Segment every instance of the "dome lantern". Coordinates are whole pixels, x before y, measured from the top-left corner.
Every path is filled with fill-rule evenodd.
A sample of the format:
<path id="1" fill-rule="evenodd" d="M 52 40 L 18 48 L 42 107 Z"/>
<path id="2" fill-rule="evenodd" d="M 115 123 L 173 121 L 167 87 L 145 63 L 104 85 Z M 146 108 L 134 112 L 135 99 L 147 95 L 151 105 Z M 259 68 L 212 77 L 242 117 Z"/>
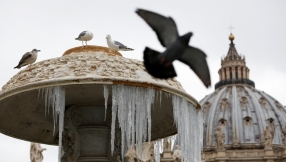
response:
<path id="1" fill-rule="evenodd" d="M 241 55 L 239 55 L 237 51 L 233 42 L 234 38 L 234 34 L 230 34 L 229 39 L 231 41 L 229 49 L 227 54 L 221 61 L 221 67 L 219 71 L 218 70 L 220 80 L 219 82 L 215 84 L 215 89 L 219 88 L 220 87 L 231 84 L 243 84 L 255 87 L 255 83 L 249 79 L 249 69 L 246 65 L 245 58 Z"/>

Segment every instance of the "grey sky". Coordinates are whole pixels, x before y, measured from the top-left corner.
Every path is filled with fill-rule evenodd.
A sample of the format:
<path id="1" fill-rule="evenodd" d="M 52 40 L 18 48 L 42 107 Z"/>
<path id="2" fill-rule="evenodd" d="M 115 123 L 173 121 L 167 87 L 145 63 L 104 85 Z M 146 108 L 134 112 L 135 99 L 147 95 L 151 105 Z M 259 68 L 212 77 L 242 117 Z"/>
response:
<path id="1" fill-rule="evenodd" d="M 146 45 L 159 51 L 163 50 L 155 34 L 140 17 L 135 14 L 136 8 L 148 9 L 171 17 L 176 21 L 180 35 L 190 31 L 194 33 L 191 39 L 190 44 L 203 50 L 208 56 L 207 60 L 211 71 L 212 88 L 206 89 L 196 75 L 185 65 L 179 62 L 175 62 L 175 67 L 178 74 L 178 78 L 187 92 L 199 100 L 214 90 L 214 85 L 218 80 L 218 71 L 220 67 L 220 57 L 227 54 L 229 43 L 228 37 L 231 32 L 227 29 L 230 25 L 234 26 L 233 32 L 238 53 L 245 55 L 247 64 L 250 70 L 250 79 L 256 83 L 256 88 L 264 91 L 275 98 L 284 105 L 286 105 L 286 89 L 285 85 L 286 77 L 285 67 L 286 53 L 286 45 L 285 41 L 286 35 L 286 0 L 227 0 L 206 0 L 194 1 L 190 0 L 180 1 L 153 0 L 135 1 L 97 1 L 93 0 L 71 1 L 64 0 L 60 1 L 37 1 L 27 0 L 23 1 L 2 1 L 0 13 L 0 78 L 0 88 L 20 70 L 13 69 L 18 63 L 24 53 L 36 48 L 41 50 L 38 57 L 38 61 L 61 56 L 68 49 L 82 44 L 74 40 L 83 29 L 93 31 L 94 37 L 88 44 L 107 46 L 105 36 L 109 33 L 115 39 L 136 50 L 131 52 L 122 52 L 124 57 L 142 60 L 142 52 Z M 29 151 L 30 143 L 11 138 L 0 134 L 0 162 L 7 162 L 18 161 L 29 162 Z M 57 147 L 42 145 L 48 149 L 44 154 L 45 162 L 57 161 Z"/>

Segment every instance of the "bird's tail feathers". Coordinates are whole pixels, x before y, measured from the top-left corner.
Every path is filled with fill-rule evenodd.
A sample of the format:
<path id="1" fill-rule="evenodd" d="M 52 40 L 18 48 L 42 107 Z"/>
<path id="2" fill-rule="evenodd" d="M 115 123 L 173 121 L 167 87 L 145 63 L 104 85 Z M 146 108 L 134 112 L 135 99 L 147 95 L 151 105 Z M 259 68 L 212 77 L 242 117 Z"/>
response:
<path id="1" fill-rule="evenodd" d="M 156 78 L 162 79 L 166 79 L 176 77 L 177 75 L 174 68 L 172 64 L 170 66 L 166 67 L 165 67 L 154 61 L 161 53 L 151 49 L 147 47 L 146 47 L 144 51 L 144 58 L 143 56 L 144 61 L 144 65 L 149 74 Z"/>

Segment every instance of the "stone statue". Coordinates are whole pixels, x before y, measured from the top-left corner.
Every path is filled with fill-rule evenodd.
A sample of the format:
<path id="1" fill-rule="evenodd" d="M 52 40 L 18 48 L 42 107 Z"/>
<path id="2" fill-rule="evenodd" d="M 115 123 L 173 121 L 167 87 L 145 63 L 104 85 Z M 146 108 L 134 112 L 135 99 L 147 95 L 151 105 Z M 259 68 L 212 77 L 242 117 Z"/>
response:
<path id="1" fill-rule="evenodd" d="M 33 143 L 32 141 L 30 148 L 30 158 L 31 162 L 41 162 L 43 161 L 43 157 L 42 152 L 47 149 L 43 148 L 42 149 L 39 143 Z"/>
<path id="2" fill-rule="evenodd" d="M 215 133 L 216 142 L 217 148 L 218 151 L 222 151 L 225 150 L 224 147 L 225 138 L 225 134 L 223 132 L 220 127 L 218 127 L 216 132 Z"/>
<path id="3" fill-rule="evenodd" d="M 167 136 L 166 139 L 165 137 L 163 141 L 164 145 L 164 151 L 171 151 L 171 144 Z"/>
<path id="4" fill-rule="evenodd" d="M 284 143 L 284 147 L 286 147 L 286 125 L 282 131 L 282 136 L 281 134 L 282 138 L 282 139 Z"/>
<path id="5" fill-rule="evenodd" d="M 137 158 L 135 149 L 131 147 L 129 147 L 129 150 L 128 148 L 126 155 L 125 153 L 125 158 L 127 162 L 135 162 Z"/>
<path id="6" fill-rule="evenodd" d="M 181 151 L 179 147 L 179 145 L 176 145 L 175 149 L 173 153 L 173 156 L 174 162 L 181 162 Z"/>
<path id="7" fill-rule="evenodd" d="M 267 127 L 266 125 L 266 129 L 265 129 L 263 134 L 264 138 L 264 143 L 265 149 L 272 149 L 272 143 L 273 137 L 273 133 L 268 125 Z"/>

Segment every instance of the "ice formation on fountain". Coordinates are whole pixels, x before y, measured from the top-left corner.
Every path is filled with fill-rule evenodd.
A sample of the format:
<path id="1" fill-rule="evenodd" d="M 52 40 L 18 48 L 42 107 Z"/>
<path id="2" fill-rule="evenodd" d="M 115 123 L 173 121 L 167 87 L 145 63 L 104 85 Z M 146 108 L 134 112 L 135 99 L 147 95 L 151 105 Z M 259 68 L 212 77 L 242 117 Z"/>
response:
<path id="1" fill-rule="evenodd" d="M 138 147 L 138 153 L 140 157 L 142 154 L 142 143 L 146 141 L 148 136 L 149 143 L 151 139 L 151 106 L 154 101 L 155 93 L 154 89 L 148 88 L 144 88 L 128 86 L 120 85 L 112 85 L 112 116 L 111 139 L 111 150 L 113 153 L 114 147 L 114 140 L 116 115 L 118 120 L 121 131 L 121 139 L 122 147 L 121 145 L 122 155 L 123 158 L 124 151 L 126 146 L 132 146 L 134 149 L 134 144 L 136 143 Z"/>
<path id="2" fill-rule="evenodd" d="M 56 87 L 50 87 L 42 89 L 42 96 L 44 97 L 45 101 L 45 117 L 46 115 L 47 111 L 49 115 L 49 109 L 51 106 L 53 113 L 54 129 L 53 133 L 55 133 L 55 126 L 58 122 L 59 124 L 59 152 L 58 157 L 59 162 L 61 161 L 61 158 L 63 154 L 62 151 L 62 133 L 64 125 L 64 121 L 65 103 L 65 89 L 59 86 L 54 86 Z M 39 89 L 39 95 L 41 92 L 40 91 Z M 59 117 L 59 122 L 58 120 Z"/>
<path id="3" fill-rule="evenodd" d="M 142 156 L 142 143 L 146 141 L 148 136 L 148 143 L 151 139 L 151 107 L 155 99 L 155 90 L 151 88 L 144 88 L 121 85 L 112 85 L 112 112 L 111 135 L 111 153 L 114 149 L 115 129 L 116 118 L 117 118 L 121 132 L 121 143 L 122 157 L 128 145 L 134 148 L 134 144 L 137 144 L 138 151 L 138 155 Z M 164 93 L 166 97 L 172 99 L 174 120 L 178 130 L 178 134 L 176 136 L 176 142 L 180 145 L 184 160 L 190 162 L 200 162 L 201 158 L 202 134 L 203 128 L 202 119 L 202 113 L 184 98 L 168 93 Z M 155 141 L 156 161 L 160 161 L 160 153 L 163 149 L 163 144 L 162 139 Z M 107 86 L 104 90 L 104 96 L 107 96 L 108 89 Z M 161 102 L 161 90 L 157 96 Z M 170 140 L 174 141 L 175 136 L 171 136 Z M 107 104 L 107 97 L 105 97 L 105 104 Z"/>
<path id="4" fill-rule="evenodd" d="M 185 99 L 177 96 L 173 94 L 172 98 L 174 118 L 178 131 L 177 137 L 178 139 L 178 144 L 179 144 L 181 148 L 182 156 L 184 159 L 184 161 L 193 162 L 201 162 L 201 150 L 203 134 L 202 135 L 203 128 L 203 124 L 202 119 L 203 121 L 202 112 L 200 111 L 195 109 L 195 107 Z M 198 138 L 195 137 L 200 137 L 198 141 Z"/>

